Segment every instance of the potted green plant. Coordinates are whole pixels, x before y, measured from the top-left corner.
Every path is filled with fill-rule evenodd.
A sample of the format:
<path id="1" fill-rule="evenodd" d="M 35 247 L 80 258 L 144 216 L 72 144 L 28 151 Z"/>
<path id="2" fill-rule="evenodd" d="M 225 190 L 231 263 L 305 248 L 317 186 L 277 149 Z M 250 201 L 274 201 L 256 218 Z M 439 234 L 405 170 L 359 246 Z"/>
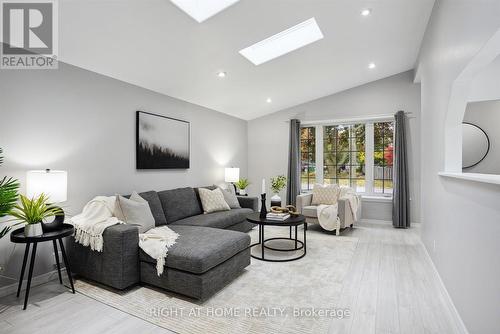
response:
<path id="1" fill-rule="evenodd" d="M 285 188 L 287 180 L 287 178 L 283 175 L 280 175 L 273 177 L 270 179 L 271 183 L 271 189 L 274 195 L 271 198 L 271 205 L 276 204 L 277 206 L 281 206 L 282 202 L 282 201 L 279 195 L 280 191 Z"/>
<path id="2" fill-rule="evenodd" d="M 0 219 L 8 215 L 15 205 L 17 201 L 18 195 L 19 183 L 17 180 L 10 177 L 4 176 L 0 181 Z M 0 231 L 0 239 L 4 236 L 11 230 L 12 226 L 4 226 Z M 3 163 L 2 150 L 0 147 L 0 165 Z"/>
<path id="3" fill-rule="evenodd" d="M 29 198 L 20 194 L 20 203 L 15 205 L 13 209 L 8 213 L 18 221 L 18 224 L 26 223 L 24 230 L 25 236 L 37 236 L 43 234 L 42 226 L 42 222 L 48 218 L 54 216 L 61 215 L 63 212 L 61 208 L 54 206 L 50 204 L 48 196 L 42 193 L 41 195 L 36 198 Z"/>
<path id="4" fill-rule="evenodd" d="M 246 189 L 250 184 L 249 180 L 244 178 L 243 179 L 239 179 L 235 184 L 235 185 L 239 190 L 239 194 L 241 195 L 245 195 L 246 193 Z"/>

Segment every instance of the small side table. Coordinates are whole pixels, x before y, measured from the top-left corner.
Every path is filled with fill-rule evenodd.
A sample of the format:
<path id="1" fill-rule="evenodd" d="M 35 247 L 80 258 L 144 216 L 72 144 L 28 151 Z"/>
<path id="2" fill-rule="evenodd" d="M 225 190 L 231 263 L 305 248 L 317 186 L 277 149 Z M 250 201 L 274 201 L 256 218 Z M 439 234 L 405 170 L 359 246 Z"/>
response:
<path id="1" fill-rule="evenodd" d="M 60 248 L 73 294 L 75 291 L 70 268 L 67 258 L 62 240 L 62 238 L 73 235 L 74 231 L 74 227 L 69 224 L 64 224 L 61 230 L 45 233 L 39 236 L 31 237 L 26 237 L 24 234 L 24 227 L 14 230 L 10 235 L 10 240 L 15 243 L 24 243 L 26 244 L 22 267 L 16 296 L 19 297 L 25 272 L 25 269 L 29 253 L 30 245 L 33 244 L 31 255 L 28 277 L 23 310 L 26 309 L 28 300 L 35 259 L 36 255 L 37 245 L 39 242 L 52 241 L 53 245 L 60 283 L 62 284 L 62 279 L 56 240 L 59 242 Z"/>

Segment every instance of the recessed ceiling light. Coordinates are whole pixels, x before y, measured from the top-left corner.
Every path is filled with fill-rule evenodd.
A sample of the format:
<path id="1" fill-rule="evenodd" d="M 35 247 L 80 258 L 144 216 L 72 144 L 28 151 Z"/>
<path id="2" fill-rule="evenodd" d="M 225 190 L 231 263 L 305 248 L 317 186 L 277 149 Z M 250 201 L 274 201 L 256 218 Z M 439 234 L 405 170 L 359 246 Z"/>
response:
<path id="1" fill-rule="evenodd" d="M 266 62 L 295 50 L 305 46 L 321 39 L 324 37 L 314 17 L 290 28 L 261 41 L 246 48 L 239 51 L 239 53 L 245 57 L 255 65 L 259 65 Z"/>
<path id="2" fill-rule="evenodd" d="M 368 9 L 364 9 L 361 11 L 361 15 L 363 16 L 366 16 L 370 15 L 372 10 L 367 8 Z"/>
<path id="3" fill-rule="evenodd" d="M 271 103 L 272 101 L 272 99 L 271 98 L 267 98 L 266 101 L 267 103 Z"/>
<path id="4" fill-rule="evenodd" d="M 373 62 L 369 64 L 368 67 L 370 69 L 374 69 L 376 67 L 375 62 L 374 64 Z"/>
<path id="5" fill-rule="evenodd" d="M 226 76 L 226 72 L 222 71 L 221 71 L 217 73 L 217 76 L 220 78 L 225 78 Z"/>
<path id="6" fill-rule="evenodd" d="M 172 0 L 170 1 L 199 23 L 204 21 L 222 11 L 228 7 L 239 1 L 240 0 L 212 0 L 208 1 L 204 0 Z"/>

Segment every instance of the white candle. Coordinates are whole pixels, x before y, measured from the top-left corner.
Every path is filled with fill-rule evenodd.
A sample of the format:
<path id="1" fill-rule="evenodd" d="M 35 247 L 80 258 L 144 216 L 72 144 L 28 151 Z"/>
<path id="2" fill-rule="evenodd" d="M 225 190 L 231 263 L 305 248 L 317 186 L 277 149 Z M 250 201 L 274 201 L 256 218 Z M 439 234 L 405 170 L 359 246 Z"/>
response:
<path id="1" fill-rule="evenodd" d="M 262 189 L 261 194 L 267 193 L 266 192 L 265 179 L 263 179 L 262 182 Z"/>

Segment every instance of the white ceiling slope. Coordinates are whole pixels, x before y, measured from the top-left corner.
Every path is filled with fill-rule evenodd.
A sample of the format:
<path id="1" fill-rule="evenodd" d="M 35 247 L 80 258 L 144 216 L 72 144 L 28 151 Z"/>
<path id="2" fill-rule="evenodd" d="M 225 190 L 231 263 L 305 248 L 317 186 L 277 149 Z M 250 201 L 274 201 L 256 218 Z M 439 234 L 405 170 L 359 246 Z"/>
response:
<path id="1" fill-rule="evenodd" d="M 177 98 L 241 118 L 248 120 L 413 68 L 434 0 L 242 0 L 200 24 L 167 0 L 63 0 L 59 2 L 60 60 L 93 71 Z M 323 39 L 257 67 L 240 55 L 238 51 L 314 16 L 324 35 Z M 360 10 L 367 7 L 372 9 L 371 16 L 361 17 Z M 226 79 L 217 78 L 217 71 L 227 71 Z M 374 70 L 366 69 L 369 62 L 377 63 Z M 272 98 L 272 103 L 265 103 L 268 97 Z"/>

